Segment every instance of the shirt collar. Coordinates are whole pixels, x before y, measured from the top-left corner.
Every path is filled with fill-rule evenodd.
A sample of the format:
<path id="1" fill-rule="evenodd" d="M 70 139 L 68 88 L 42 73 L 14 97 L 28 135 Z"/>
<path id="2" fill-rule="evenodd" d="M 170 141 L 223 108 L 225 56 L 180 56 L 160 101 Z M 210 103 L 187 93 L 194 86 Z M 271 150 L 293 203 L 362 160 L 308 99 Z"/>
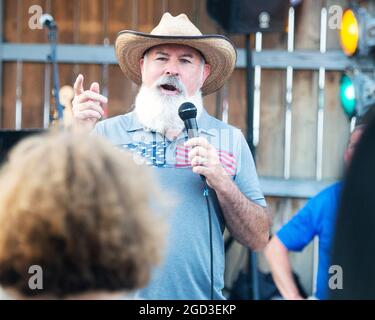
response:
<path id="1" fill-rule="evenodd" d="M 213 137 L 217 135 L 213 132 L 207 131 L 210 129 L 209 126 L 210 117 L 204 107 L 200 116 L 197 120 L 197 123 L 199 130 L 200 133 L 203 133 L 209 136 L 211 136 Z"/>
<path id="2" fill-rule="evenodd" d="M 131 111 L 130 115 L 131 115 L 130 119 L 131 119 L 130 123 L 127 127 L 127 132 L 132 132 L 140 130 L 144 130 L 144 127 L 139 120 L 139 119 L 135 111 Z"/>

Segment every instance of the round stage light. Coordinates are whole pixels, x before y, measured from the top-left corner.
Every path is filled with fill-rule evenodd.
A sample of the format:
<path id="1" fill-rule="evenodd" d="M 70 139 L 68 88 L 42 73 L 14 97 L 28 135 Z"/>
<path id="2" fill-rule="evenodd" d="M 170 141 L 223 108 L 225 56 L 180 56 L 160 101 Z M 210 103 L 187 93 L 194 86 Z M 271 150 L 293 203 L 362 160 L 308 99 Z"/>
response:
<path id="1" fill-rule="evenodd" d="M 346 55 L 351 56 L 357 51 L 359 39 L 359 24 L 355 14 L 353 10 L 347 9 L 344 13 L 342 18 L 340 34 L 341 46 Z"/>
<path id="2" fill-rule="evenodd" d="M 351 117 L 355 114 L 356 102 L 356 94 L 353 80 L 347 75 L 343 74 L 341 78 L 340 85 L 340 98 L 341 104 L 346 114 L 350 117 Z"/>

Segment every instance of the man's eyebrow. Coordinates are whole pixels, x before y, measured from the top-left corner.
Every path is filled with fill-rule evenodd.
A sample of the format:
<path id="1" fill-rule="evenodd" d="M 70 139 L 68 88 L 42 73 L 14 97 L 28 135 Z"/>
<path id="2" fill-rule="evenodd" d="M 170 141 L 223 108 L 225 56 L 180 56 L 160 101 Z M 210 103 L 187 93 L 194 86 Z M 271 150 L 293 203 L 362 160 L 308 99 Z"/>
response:
<path id="1" fill-rule="evenodd" d="M 184 53 L 179 56 L 181 59 L 181 57 L 185 57 L 194 58 L 194 55 L 191 53 Z M 170 55 L 167 53 L 162 51 L 158 51 L 157 50 L 156 55 L 161 55 L 169 57 Z"/>
<path id="2" fill-rule="evenodd" d="M 189 53 L 185 53 L 180 56 L 181 57 L 187 57 L 194 58 L 193 54 Z"/>
<path id="3" fill-rule="evenodd" d="M 165 52 L 161 51 L 157 51 L 156 54 L 164 55 L 165 56 L 169 56 L 169 54 Z"/>

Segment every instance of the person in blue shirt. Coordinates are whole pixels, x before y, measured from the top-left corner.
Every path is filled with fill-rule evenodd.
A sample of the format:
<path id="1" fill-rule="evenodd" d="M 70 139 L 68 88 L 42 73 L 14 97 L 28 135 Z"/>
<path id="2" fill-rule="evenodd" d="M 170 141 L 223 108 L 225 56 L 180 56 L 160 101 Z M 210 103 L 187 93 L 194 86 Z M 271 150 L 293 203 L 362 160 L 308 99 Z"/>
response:
<path id="1" fill-rule="evenodd" d="M 342 187 L 342 183 L 338 182 L 326 188 L 317 195 L 309 200 L 303 208 L 298 211 L 296 215 L 278 231 L 265 248 L 264 253 L 270 267 L 273 278 L 278 289 L 284 299 L 293 300 L 303 299 L 302 295 L 299 291 L 293 277 L 292 270 L 288 255 L 288 251 L 300 251 L 313 240 L 316 235 L 319 239 L 319 256 L 316 293 L 314 291 L 314 296 L 318 299 L 326 299 L 329 276 L 330 255 L 333 235 L 336 219 L 337 206 L 339 202 Z M 356 146 L 364 129 L 363 124 L 354 129 L 345 152 L 344 157 L 345 166 L 347 169 Z"/>

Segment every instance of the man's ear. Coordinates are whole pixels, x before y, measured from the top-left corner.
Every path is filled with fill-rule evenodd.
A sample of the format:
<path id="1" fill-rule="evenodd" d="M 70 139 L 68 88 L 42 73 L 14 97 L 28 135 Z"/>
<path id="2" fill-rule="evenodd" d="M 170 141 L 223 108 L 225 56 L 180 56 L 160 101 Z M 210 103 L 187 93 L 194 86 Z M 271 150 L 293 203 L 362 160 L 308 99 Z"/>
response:
<path id="1" fill-rule="evenodd" d="M 207 64 L 204 64 L 203 74 L 203 78 L 202 81 L 203 79 L 202 85 L 210 74 L 211 70 L 211 65 Z"/>
<path id="2" fill-rule="evenodd" d="M 144 58 L 142 57 L 139 61 L 139 62 L 141 73 L 143 73 Z"/>

